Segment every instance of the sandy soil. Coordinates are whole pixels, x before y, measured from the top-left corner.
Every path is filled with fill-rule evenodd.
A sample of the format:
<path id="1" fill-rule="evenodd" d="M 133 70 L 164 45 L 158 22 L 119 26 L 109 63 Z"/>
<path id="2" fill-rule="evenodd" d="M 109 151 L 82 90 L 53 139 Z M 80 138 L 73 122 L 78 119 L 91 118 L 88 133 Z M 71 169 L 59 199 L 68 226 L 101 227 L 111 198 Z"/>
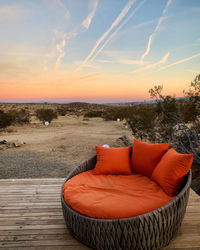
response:
<path id="1" fill-rule="evenodd" d="M 9 141 L 18 140 L 23 140 L 26 144 L 18 148 L 11 148 L 0 151 L 0 178 L 25 178 L 60 177 L 65 177 L 67 173 L 80 163 L 95 153 L 95 145 L 108 144 L 114 146 L 118 146 L 116 140 L 125 134 L 132 142 L 132 135 L 130 130 L 125 128 L 123 122 L 111 121 L 105 121 L 100 118 L 96 118 L 84 119 L 81 115 L 80 117 L 72 116 L 60 116 L 47 127 L 36 120 L 32 120 L 31 124 L 27 125 L 11 127 L 8 131 L 13 131 L 11 132 L 0 132 L 0 141 L 5 140 Z"/>

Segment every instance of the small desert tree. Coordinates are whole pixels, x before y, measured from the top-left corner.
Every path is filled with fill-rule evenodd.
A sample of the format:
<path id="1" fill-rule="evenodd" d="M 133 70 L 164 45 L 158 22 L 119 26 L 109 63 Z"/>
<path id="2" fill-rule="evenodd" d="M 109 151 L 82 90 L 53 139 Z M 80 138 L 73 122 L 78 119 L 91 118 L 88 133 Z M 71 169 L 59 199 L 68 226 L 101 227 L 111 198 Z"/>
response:
<path id="1" fill-rule="evenodd" d="M 44 123 L 46 121 L 48 121 L 50 124 L 53 119 L 57 119 L 57 114 L 54 110 L 50 109 L 39 109 L 37 110 L 36 111 L 36 115 L 38 119 Z"/>
<path id="2" fill-rule="evenodd" d="M 153 141 L 158 143 L 167 141 L 172 142 L 174 137 L 174 129 L 176 125 L 180 123 L 182 115 L 181 115 L 177 101 L 175 97 L 176 96 L 172 96 L 168 95 L 164 96 L 162 93 L 163 89 L 163 85 L 157 85 L 155 86 L 149 90 L 150 97 L 156 101 L 155 107 L 155 111 L 157 114 L 157 118 L 154 120 L 156 121 L 153 130 L 153 134 L 155 134 L 154 140 Z"/>
<path id="3" fill-rule="evenodd" d="M 198 117 L 200 108 L 200 75 L 199 75 L 191 82 L 189 90 L 184 92 L 185 94 L 185 98 L 179 100 L 174 97 L 169 95 L 165 96 L 162 93 L 163 89 L 163 85 L 157 85 L 149 90 L 150 97 L 155 100 L 155 104 L 148 106 L 152 110 L 148 112 L 139 110 L 137 115 L 135 114 L 128 122 L 134 136 L 146 139 L 156 143 L 169 142 L 172 144 L 174 148 L 181 153 L 192 153 L 194 156 L 194 162 L 200 163 L 200 155 L 199 151 L 200 147 L 200 122 Z M 154 117 L 154 112 L 156 114 Z M 141 118 L 144 117 L 145 119 Z"/>
<path id="4" fill-rule="evenodd" d="M 162 122 L 164 124 L 168 124 L 168 123 L 172 124 L 176 123 L 176 119 L 173 118 L 176 117 L 180 115 L 178 111 L 178 107 L 177 102 L 175 96 L 171 96 L 169 95 L 165 96 L 162 94 L 163 86 L 161 85 L 157 85 L 150 89 L 149 92 L 151 98 L 156 100 L 156 104 L 155 111 L 160 117 L 160 122 Z"/>
<path id="5" fill-rule="evenodd" d="M 157 86 L 150 90 L 149 92 L 152 98 L 160 97 L 160 102 L 157 102 L 157 107 L 159 111 L 162 115 L 160 118 L 160 123 L 157 127 L 161 138 L 162 138 L 161 142 L 164 142 L 166 140 L 170 141 L 177 150 L 182 153 L 193 153 L 195 162 L 200 163 L 200 157 L 198 151 L 199 146 L 200 148 L 200 140 L 199 136 L 200 128 L 200 123 L 198 119 L 200 99 L 200 74 L 195 79 L 195 80 L 191 82 L 189 90 L 186 92 L 186 99 L 185 97 L 181 103 L 181 101 L 177 102 L 176 98 L 169 96 L 164 96 L 160 93 L 162 92 L 162 87 Z M 192 124 L 188 125 L 187 122 L 192 122 Z"/>
<path id="6" fill-rule="evenodd" d="M 188 123 L 189 122 L 193 122 L 193 123 L 197 121 L 199 113 L 199 109 L 196 104 L 197 103 L 192 102 L 188 99 L 185 99 L 181 105 L 180 103 L 180 107 L 182 114 L 184 122 Z"/>
<path id="7" fill-rule="evenodd" d="M 199 114 L 200 106 L 200 74 L 195 77 L 195 78 L 190 84 L 189 89 L 188 91 L 184 90 L 183 92 L 186 98 L 185 99 L 184 105 L 185 107 L 185 115 L 187 120 L 190 121 L 196 122 Z"/>
<path id="8" fill-rule="evenodd" d="M 190 101 L 198 103 L 200 102 L 200 74 L 198 74 L 195 78 L 190 84 L 189 89 L 188 91 L 184 90 L 183 92 L 185 95 L 185 96 L 189 97 Z"/>

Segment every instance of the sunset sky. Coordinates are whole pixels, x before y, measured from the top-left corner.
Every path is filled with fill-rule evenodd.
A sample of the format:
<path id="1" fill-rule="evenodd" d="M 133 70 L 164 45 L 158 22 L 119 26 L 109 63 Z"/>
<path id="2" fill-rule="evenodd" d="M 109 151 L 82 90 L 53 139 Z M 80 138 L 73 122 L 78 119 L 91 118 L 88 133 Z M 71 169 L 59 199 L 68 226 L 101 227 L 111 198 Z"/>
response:
<path id="1" fill-rule="evenodd" d="M 165 94 L 174 94 L 178 97 L 183 95 L 183 89 L 187 89 L 189 84 L 200 71 L 200 0 L 72 0 L 0 0 L 0 7 L 0 101 L 40 101 L 63 102 L 77 101 L 100 102 L 109 102 L 149 100 L 148 90 L 156 84 L 163 84 Z"/>

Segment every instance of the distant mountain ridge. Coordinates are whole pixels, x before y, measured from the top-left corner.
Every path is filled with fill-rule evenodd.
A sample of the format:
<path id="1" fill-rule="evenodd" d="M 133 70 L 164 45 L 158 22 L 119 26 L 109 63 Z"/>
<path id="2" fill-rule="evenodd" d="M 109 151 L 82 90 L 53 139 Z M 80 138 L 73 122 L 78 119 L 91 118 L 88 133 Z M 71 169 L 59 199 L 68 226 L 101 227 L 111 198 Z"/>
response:
<path id="1" fill-rule="evenodd" d="M 126 105 L 130 106 L 134 106 L 142 104 L 149 104 L 154 103 L 157 101 L 155 100 L 150 100 L 146 101 L 140 101 L 126 102 L 122 102 L 108 103 L 103 103 L 106 105 L 119 105 L 122 106 L 120 105 L 124 106 L 128 106 Z"/>

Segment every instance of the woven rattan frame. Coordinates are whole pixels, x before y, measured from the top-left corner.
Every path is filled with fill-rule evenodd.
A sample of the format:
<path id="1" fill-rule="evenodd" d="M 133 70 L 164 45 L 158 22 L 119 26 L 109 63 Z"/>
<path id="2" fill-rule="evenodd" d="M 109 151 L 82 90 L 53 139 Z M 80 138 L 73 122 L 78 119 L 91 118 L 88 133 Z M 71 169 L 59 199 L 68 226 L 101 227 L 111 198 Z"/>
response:
<path id="1" fill-rule="evenodd" d="M 61 200 L 64 218 L 67 226 L 73 236 L 86 245 L 93 249 L 107 250 L 111 249 L 115 250 L 120 249 L 130 250 L 137 249 L 145 250 L 154 249 L 158 249 L 168 245 L 177 233 L 181 225 L 185 213 L 188 200 L 191 181 L 191 170 L 186 178 L 182 189 L 178 195 L 171 201 L 162 207 L 149 213 L 139 216 L 121 219 L 98 219 L 84 216 L 70 208 L 65 202 L 62 193 L 61 196 Z M 80 173 L 94 168 L 96 161 L 96 155 L 83 163 L 69 174 L 66 181 Z"/>

